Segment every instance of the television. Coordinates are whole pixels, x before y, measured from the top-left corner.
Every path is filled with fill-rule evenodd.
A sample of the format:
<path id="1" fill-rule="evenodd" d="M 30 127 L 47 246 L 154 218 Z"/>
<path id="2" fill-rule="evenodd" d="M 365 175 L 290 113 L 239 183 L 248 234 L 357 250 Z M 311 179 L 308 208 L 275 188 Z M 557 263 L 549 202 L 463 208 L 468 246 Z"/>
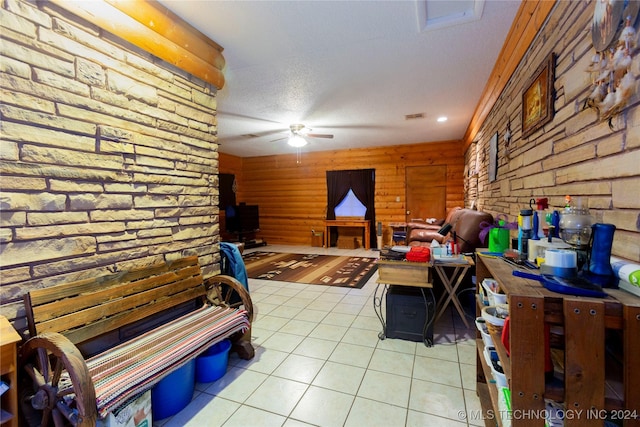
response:
<path id="1" fill-rule="evenodd" d="M 250 233 L 259 231 L 259 209 L 257 205 L 251 205 L 241 204 L 234 206 L 228 206 L 225 211 L 225 223 L 227 232 L 237 234 Z"/>

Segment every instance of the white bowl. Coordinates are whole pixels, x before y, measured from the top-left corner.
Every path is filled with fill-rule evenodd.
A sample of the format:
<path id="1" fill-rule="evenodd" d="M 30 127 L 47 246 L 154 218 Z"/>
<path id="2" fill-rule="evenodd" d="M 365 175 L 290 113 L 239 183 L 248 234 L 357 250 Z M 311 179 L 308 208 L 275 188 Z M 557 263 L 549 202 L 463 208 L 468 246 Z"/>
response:
<path id="1" fill-rule="evenodd" d="M 498 387 L 508 387 L 508 385 L 505 374 L 500 372 L 495 369 L 491 360 L 490 354 L 491 350 L 496 350 L 492 347 L 486 346 L 484 350 L 484 354 L 485 360 L 491 369 L 492 375 Z"/>
<path id="2" fill-rule="evenodd" d="M 488 322 L 496 326 L 500 327 L 504 326 L 505 319 L 509 312 L 508 309 L 508 305 L 504 304 L 499 304 L 501 305 L 482 307 L 482 317 Z"/>
<path id="3" fill-rule="evenodd" d="M 488 331 L 485 320 L 481 317 L 477 317 L 475 322 L 476 324 L 477 329 L 480 331 L 485 347 L 490 346 L 494 346 L 494 344 L 491 336 Z"/>
<path id="4" fill-rule="evenodd" d="M 507 295 L 493 291 L 497 285 L 497 282 L 492 279 L 486 279 L 482 281 L 482 286 L 487 297 L 489 304 L 487 305 L 492 306 L 500 304 L 507 304 Z"/>

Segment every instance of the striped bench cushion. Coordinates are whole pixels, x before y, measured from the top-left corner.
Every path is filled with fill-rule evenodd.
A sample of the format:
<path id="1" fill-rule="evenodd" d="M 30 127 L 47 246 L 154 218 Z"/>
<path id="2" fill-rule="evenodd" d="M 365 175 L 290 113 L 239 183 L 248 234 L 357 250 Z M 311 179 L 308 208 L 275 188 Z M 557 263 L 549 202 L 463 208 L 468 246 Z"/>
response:
<path id="1" fill-rule="evenodd" d="M 110 412 L 153 386 L 164 377 L 180 367 L 212 345 L 238 332 L 243 333 L 250 327 L 246 311 L 216 306 L 205 306 L 173 321 L 93 357 L 86 361 L 96 392 L 96 399 L 98 415 L 103 418 Z"/>

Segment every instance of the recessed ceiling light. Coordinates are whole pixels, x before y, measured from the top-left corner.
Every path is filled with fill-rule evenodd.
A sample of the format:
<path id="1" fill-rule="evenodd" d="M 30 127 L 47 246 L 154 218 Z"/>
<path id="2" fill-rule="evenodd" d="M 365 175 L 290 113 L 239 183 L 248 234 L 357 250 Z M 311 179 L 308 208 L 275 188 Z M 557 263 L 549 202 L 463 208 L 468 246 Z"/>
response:
<path id="1" fill-rule="evenodd" d="M 449 119 L 445 116 L 440 116 L 442 117 L 438 117 L 437 120 L 439 122 L 445 122 Z"/>

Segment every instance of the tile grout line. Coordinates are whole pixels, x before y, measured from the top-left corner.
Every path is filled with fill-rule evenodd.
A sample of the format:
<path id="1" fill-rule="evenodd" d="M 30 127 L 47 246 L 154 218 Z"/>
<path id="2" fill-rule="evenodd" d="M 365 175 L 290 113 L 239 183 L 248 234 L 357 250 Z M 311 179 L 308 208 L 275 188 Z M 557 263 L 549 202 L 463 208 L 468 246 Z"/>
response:
<path id="1" fill-rule="evenodd" d="M 371 347 L 354 342 L 344 341 L 351 330 L 363 331 L 373 331 L 367 328 L 368 319 L 378 320 L 375 316 L 367 315 L 370 311 L 374 293 L 371 288 L 375 285 L 375 273 L 361 289 L 349 289 L 345 293 L 329 287 L 321 292 L 312 292 L 317 295 L 303 307 L 294 307 L 300 309 L 297 313 L 291 309 L 285 316 L 269 315 L 283 307 L 306 292 L 319 286 L 314 284 L 306 287 L 290 286 L 283 282 L 274 282 L 270 285 L 267 281 L 254 284 L 257 293 L 262 301 L 271 296 L 278 297 L 283 297 L 278 304 L 263 303 L 273 305 L 271 310 L 260 316 L 261 320 L 267 316 L 282 319 L 283 323 L 278 320 L 275 325 L 275 330 L 264 329 L 266 337 L 256 345 L 261 347 L 270 339 L 278 335 L 294 335 L 301 338 L 297 344 L 285 352 L 285 356 L 266 373 L 258 370 L 252 372 L 262 373 L 266 376 L 241 403 L 220 397 L 240 405 L 223 421 L 227 424 L 243 406 L 249 407 L 276 415 L 284 419 L 283 425 L 289 420 L 308 424 L 308 422 L 291 417 L 302 401 L 313 387 L 352 396 L 352 401 L 344 417 L 344 426 L 354 412 L 355 405 L 368 372 L 387 373 L 374 368 L 372 364 L 378 352 L 391 352 L 405 354 L 411 354 L 412 358 L 410 376 L 399 375 L 410 379 L 410 385 L 406 405 L 401 406 L 383 401 L 381 402 L 405 410 L 405 426 L 409 423 L 411 397 L 416 379 L 416 367 L 420 357 L 434 358 L 419 354 L 418 347 L 419 343 L 413 345 L 410 353 L 394 347 L 388 348 L 380 339 L 376 340 L 375 346 Z M 267 380 L 271 378 L 296 382 L 304 385 L 304 391 L 286 416 L 267 410 L 246 403 Z M 359 379 L 358 386 L 353 394 L 331 388 L 313 384 L 318 378 L 323 369 L 328 366 L 330 362 L 363 369 L 362 377 Z M 285 362 L 292 355 L 310 358 L 323 361 L 316 373 L 307 381 L 301 381 L 274 374 Z M 469 332 L 465 327 L 461 329 L 451 317 L 449 323 L 453 332 L 452 337 L 454 341 L 458 376 L 460 381 L 459 389 L 462 394 L 462 404 L 467 408 L 467 399 L 465 391 L 473 391 L 465 388 L 463 377 L 462 349 L 459 344 Z M 337 353 L 341 344 L 357 346 L 370 351 L 366 367 L 330 359 Z M 329 353 L 321 358 L 316 358 L 301 354 L 295 353 L 305 340 L 311 338 L 321 340 L 335 344 Z M 313 332 L 320 326 L 324 326 L 329 329 L 340 326 L 323 322 L 329 319 L 333 313 L 339 320 L 343 314 L 345 319 L 351 319 L 338 339 L 328 339 L 324 336 L 320 337 L 312 337 Z M 323 315 L 316 320 L 295 319 L 302 312 L 313 310 L 312 305 L 319 300 L 324 304 L 322 309 Z M 292 324 L 293 320 L 314 324 L 304 335 L 282 330 L 288 325 Z M 218 397 L 218 395 L 208 393 L 206 388 L 195 391 L 193 399 L 202 394 Z M 348 301 L 349 297 L 362 297 L 363 303 L 352 304 Z M 341 305 L 358 305 L 357 314 L 353 307 L 343 309 L 346 313 L 341 311 Z M 168 423 L 172 417 L 153 425 L 158 427 Z M 377 403 L 381 401 L 361 396 L 362 399 Z M 251 370 L 248 366 L 234 366 L 245 371 Z M 255 325 L 259 328 L 260 320 L 256 319 Z M 429 416 L 441 416 L 436 414 L 422 413 Z M 452 312 L 448 312 L 446 316 L 452 316 Z M 340 295 L 339 299 L 334 300 L 336 295 Z M 277 294 L 285 288 L 286 292 Z M 450 332 L 441 332 L 447 336 Z M 452 421 L 461 421 L 444 417 Z M 257 307 L 261 302 L 255 302 Z M 269 350 L 264 346 L 264 352 Z M 262 288 L 266 292 L 259 292 Z M 324 253 L 330 254 L 326 249 Z"/>

